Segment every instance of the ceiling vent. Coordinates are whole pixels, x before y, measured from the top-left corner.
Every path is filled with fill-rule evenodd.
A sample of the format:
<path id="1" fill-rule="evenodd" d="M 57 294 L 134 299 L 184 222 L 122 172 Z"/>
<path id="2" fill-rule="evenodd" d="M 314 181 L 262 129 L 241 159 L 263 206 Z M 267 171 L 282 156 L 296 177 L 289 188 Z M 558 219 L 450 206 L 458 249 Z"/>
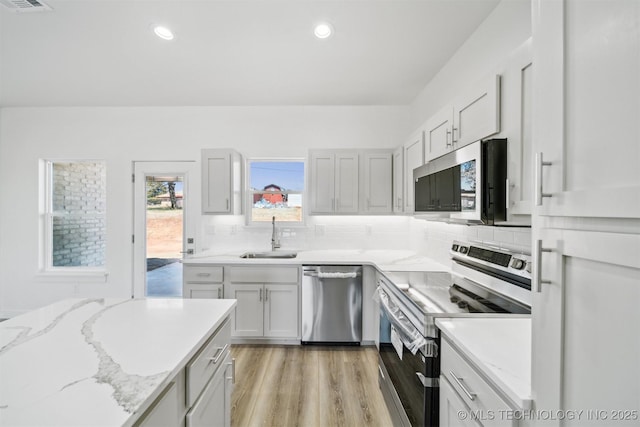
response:
<path id="1" fill-rule="evenodd" d="M 0 4 L 15 12 L 28 12 L 49 11 L 52 9 L 40 0 L 0 0 Z"/>

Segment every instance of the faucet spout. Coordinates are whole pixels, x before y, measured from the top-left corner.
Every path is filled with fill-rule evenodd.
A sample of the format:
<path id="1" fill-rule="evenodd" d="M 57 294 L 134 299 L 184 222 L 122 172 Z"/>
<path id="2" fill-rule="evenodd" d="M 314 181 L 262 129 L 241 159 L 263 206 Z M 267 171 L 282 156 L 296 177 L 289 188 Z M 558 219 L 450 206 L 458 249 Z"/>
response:
<path id="1" fill-rule="evenodd" d="M 280 248 L 280 243 L 278 239 L 277 238 L 277 234 L 275 222 L 275 216 L 273 216 L 272 219 L 272 230 L 271 245 L 272 251 L 274 251 L 278 248 Z"/>

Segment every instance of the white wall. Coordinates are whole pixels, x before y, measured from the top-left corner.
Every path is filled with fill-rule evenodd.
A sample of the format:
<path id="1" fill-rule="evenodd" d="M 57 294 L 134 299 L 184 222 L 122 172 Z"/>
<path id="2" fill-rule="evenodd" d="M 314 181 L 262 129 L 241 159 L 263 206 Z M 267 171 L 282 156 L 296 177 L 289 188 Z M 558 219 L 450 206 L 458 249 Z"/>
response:
<path id="1" fill-rule="evenodd" d="M 181 108 L 7 108 L 0 110 L 0 180 L 3 184 L 0 215 L 0 318 L 40 306 L 65 297 L 104 296 L 130 297 L 132 269 L 132 185 L 130 180 L 133 160 L 199 160 L 201 147 L 233 147 L 249 156 L 306 156 L 308 148 L 339 147 L 362 148 L 392 148 L 406 127 L 407 107 L 187 107 Z M 38 160 L 43 158 L 56 159 L 101 159 L 107 162 L 108 233 L 107 238 L 107 259 L 108 279 L 103 283 L 69 279 L 55 281 L 38 276 Z"/>

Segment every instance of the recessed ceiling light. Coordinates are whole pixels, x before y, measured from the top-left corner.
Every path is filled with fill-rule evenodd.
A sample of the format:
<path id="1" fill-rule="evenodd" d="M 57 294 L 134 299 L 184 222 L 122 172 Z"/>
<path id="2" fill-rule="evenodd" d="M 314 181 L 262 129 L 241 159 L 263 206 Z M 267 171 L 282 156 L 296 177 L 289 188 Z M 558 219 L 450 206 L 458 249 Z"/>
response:
<path id="1" fill-rule="evenodd" d="M 159 37 L 165 40 L 172 40 L 174 39 L 174 35 L 171 30 L 166 27 L 162 26 L 155 26 L 153 29 L 155 34 Z"/>
<path id="2" fill-rule="evenodd" d="M 315 26 L 314 30 L 314 34 L 317 38 L 324 39 L 325 39 L 331 36 L 333 32 L 333 30 L 332 26 L 328 23 L 320 23 Z"/>

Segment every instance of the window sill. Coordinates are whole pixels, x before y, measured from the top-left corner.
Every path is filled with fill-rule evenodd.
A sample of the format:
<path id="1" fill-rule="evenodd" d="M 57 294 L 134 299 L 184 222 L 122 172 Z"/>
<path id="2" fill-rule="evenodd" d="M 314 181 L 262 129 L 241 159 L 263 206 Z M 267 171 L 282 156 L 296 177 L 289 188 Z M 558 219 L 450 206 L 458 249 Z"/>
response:
<path id="1" fill-rule="evenodd" d="M 106 283 L 109 275 L 108 271 L 104 270 L 83 270 L 79 271 L 69 270 L 41 270 L 36 274 L 36 278 L 39 280 L 51 282 L 62 282 L 77 281 L 97 283 Z"/>

